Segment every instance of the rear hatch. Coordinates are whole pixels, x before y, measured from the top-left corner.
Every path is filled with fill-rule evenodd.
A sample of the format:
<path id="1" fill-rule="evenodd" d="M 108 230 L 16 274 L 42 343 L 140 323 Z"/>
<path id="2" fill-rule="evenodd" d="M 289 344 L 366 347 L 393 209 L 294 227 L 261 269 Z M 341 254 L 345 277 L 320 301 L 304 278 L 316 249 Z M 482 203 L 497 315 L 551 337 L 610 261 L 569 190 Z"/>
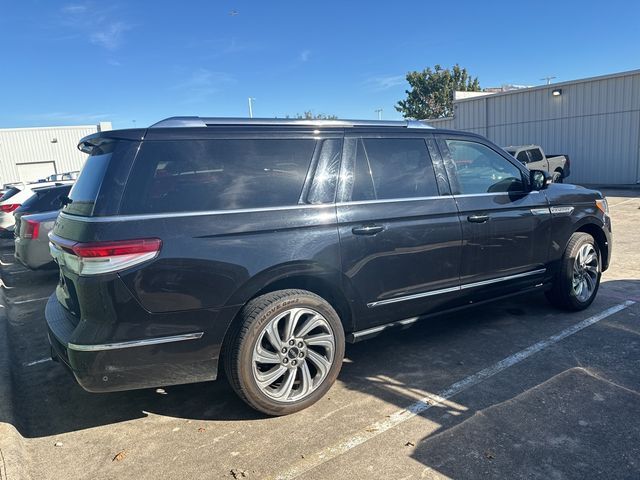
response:
<path id="1" fill-rule="evenodd" d="M 128 174 L 145 131 L 139 129 L 103 132 L 82 139 L 78 147 L 89 155 L 79 176 L 64 202 L 65 204 L 50 236 L 51 253 L 60 267 L 60 279 L 56 292 L 57 299 L 77 321 L 87 306 L 100 309 L 100 297 L 109 286 L 115 275 L 86 276 L 81 274 L 82 264 L 80 255 L 95 254 L 81 249 L 83 245 L 89 245 L 110 240 L 104 233 L 104 223 L 95 220 L 105 219 L 118 213 L 122 193 Z M 85 290 L 87 294 L 82 294 L 84 307 L 79 304 L 78 290 Z"/>
<path id="2" fill-rule="evenodd" d="M 23 216 L 33 214 L 60 210 L 63 205 L 63 199 L 68 196 L 70 190 L 72 185 L 69 184 L 65 185 L 59 185 L 37 189 L 34 190 L 34 194 L 26 201 L 14 212 L 15 222 L 15 236 L 18 238 L 21 226 L 21 220 Z"/>

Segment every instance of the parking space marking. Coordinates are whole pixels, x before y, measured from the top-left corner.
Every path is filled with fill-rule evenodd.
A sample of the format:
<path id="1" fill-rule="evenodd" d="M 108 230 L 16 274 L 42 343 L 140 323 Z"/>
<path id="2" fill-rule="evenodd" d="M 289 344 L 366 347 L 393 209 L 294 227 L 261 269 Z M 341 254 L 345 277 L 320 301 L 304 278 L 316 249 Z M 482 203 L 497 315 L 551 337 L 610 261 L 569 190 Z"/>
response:
<path id="1" fill-rule="evenodd" d="M 357 434 L 350 438 L 312 454 L 305 456 L 305 459 L 275 477 L 278 480 L 287 480 L 294 479 L 315 468 L 359 446 L 385 432 L 409 420 L 434 406 L 446 405 L 450 398 L 486 380 L 548 347 L 606 318 L 627 308 L 636 303 L 629 300 L 611 307 L 601 312 L 571 326 L 554 335 L 532 345 L 488 367 L 457 382 L 437 394 L 430 394 L 402 410 L 396 412 L 384 420 L 373 423 Z"/>
<path id="2" fill-rule="evenodd" d="M 610 205 L 612 207 L 618 206 L 634 200 L 638 200 L 635 198 L 629 198 L 629 199 Z"/>
<path id="3" fill-rule="evenodd" d="M 22 364 L 27 367 L 32 366 L 39 364 L 48 362 L 53 360 L 49 357 L 45 358 Z"/>

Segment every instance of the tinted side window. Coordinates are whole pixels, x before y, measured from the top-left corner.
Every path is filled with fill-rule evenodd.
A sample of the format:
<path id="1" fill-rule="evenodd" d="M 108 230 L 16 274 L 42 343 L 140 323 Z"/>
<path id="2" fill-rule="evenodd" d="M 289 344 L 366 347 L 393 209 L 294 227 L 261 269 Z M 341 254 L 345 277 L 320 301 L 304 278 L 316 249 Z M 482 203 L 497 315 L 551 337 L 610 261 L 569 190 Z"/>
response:
<path id="1" fill-rule="evenodd" d="M 451 140 L 445 140 L 455 166 L 458 183 L 461 194 L 471 194 L 524 191 L 521 171 L 514 165 L 489 147 L 473 141 Z"/>
<path id="2" fill-rule="evenodd" d="M 517 158 L 517 160 L 524 164 L 525 164 L 529 163 L 529 158 L 526 151 L 523 151 L 519 152 L 516 158 Z"/>
<path id="3" fill-rule="evenodd" d="M 144 142 L 135 163 L 125 189 L 121 212 L 125 214 L 220 210 L 297 205 L 317 141 L 312 139 L 217 139 L 192 141 L 156 141 Z"/>
<path id="4" fill-rule="evenodd" d="M 356 201 L 379 199 L 393 199 L 412 198 L 438 195 L 435 175 L 424 139 L 402 138 L 392 138 L 382 139 L 366 138 L 358 141 L 353 170 L 354 179 L 351 200 Z"/>
<path id="5" fill-rule="evenodd" d="M 540 150 L 540 149 L 535 148 L 537 149 L 533 149 L 529 150 L 529 154 L 531 158 L 531 162 L 536 162 L 541 161 L 543 160 L 543 156 Z"/>

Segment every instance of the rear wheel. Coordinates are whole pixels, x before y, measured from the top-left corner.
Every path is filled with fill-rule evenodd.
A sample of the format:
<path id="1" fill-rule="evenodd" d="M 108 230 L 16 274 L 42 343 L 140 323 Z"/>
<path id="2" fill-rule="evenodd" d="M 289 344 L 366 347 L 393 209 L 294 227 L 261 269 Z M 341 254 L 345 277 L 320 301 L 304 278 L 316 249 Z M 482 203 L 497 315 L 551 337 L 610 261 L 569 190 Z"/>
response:
<path id="1" fill-rule="evenodd" d="M 597 244 L 592 236 L 586 233 L 576 232 L 571 237 L 567 245 L 562 261 L 560 270 L 554 282 L 552 289 L 547 292 L 547 297 L 551 303 L 561 308 L 572 310 L 581 310 L 587 308 L 593 301 L 597 293 L 601 277 L 601 261 L 600 254 Z"/>
<path id="2" fill-rule="evenodd" d="M 301 290 L 282 290 L 256 297 L 244 307 L 241 313 L 241 321 L 226 346 L 225 365 L 227 375 L 236 393 L 253 408 L 269 415 L 283 415 L 295 412 L 310 406 L 322 397 L 335 381 L 340 370 L 344 353 L 344 333 L 340 319 L 334 309 L 322 298 L 310 292 Z"/>

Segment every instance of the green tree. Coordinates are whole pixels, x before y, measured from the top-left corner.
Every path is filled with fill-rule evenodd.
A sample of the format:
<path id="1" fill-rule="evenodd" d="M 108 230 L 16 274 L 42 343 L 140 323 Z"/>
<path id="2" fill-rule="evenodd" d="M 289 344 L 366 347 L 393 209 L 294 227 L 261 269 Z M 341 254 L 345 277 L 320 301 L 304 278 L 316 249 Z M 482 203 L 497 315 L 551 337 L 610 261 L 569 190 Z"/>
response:
<path id="1" fill-rule="evenodd" d="M 330 115 L 321 113 L 315 114 L 310 110 L 303 113 L 304 114 L 297 113 L 294 118 L 296 119 L 313 120 L 335 120 L 339 118 L 335 115 Z M 288 114 L 285 118 L 290 118 Z"/>
<path id="2" fill-rule="evenodd" d="M 407 73 L 406 79 L 412 89 L 405 91 L 407 98 L 398 102 L 395 108 L 406 118 L 424 119 L 448 117 L 453 115 L 453 97 L 454 91 L 481 91 L 477 77 L 470 77 L 466 69 L 461 67 L 457 64 L 450 69 L 444 69 L 439 65 L 435 65 L 433 70 L 429 67 L 421 72 L 415 71 Z"/>

